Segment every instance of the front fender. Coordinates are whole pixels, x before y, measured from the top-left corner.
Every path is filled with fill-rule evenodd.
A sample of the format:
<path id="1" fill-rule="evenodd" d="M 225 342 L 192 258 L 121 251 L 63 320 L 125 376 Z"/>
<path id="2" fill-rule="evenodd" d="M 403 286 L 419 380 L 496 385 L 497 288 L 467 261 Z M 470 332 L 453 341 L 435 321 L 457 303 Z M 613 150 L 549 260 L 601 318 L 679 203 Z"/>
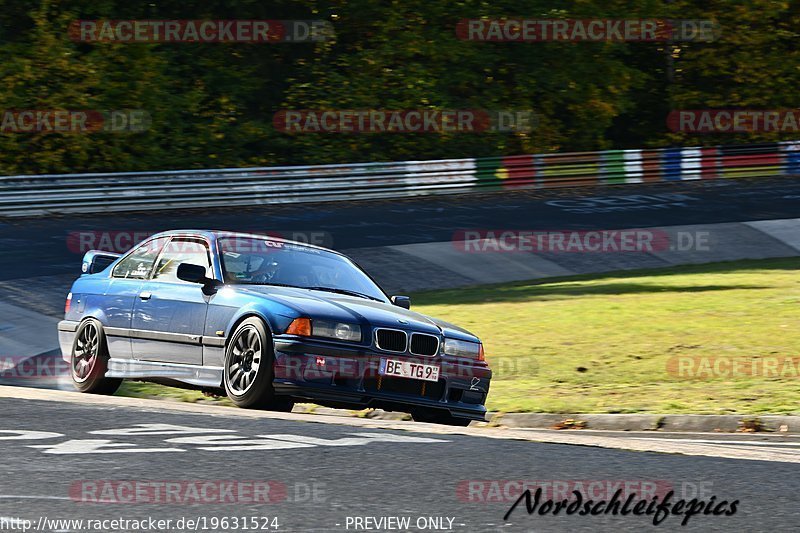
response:
<path id="1" fill-rule="evenodd" d="M 259 302 L 254 302 L 240 308 L 230 319 L 225 329 L 225 339 L 229 338 L 235 330 L 239 323 L 250 316 L 254 316 L 260 318 L 265 322 L 271 333 L 282 333 L 299 314 L 292 316 L 287 316 L 276 313 L 266 305 Z"/>
<path id="2" fill-rule="evenodd" d="M 257 317 L 264 321 L 271 333 L 284 331 L 295 317 L 288 317 L 273 312 L 269 307 L 252 303 L 236 309 L 229 317 L 223 330 L 206 331 L 210 339 L 219 339 L 220 343 L 214 340 L 205 342 L 203 354 L 203 362 L 204 366 L 222 367 L 224 363 L 225 350 L 231 336 L 241 322 L 250 317 Z"/>

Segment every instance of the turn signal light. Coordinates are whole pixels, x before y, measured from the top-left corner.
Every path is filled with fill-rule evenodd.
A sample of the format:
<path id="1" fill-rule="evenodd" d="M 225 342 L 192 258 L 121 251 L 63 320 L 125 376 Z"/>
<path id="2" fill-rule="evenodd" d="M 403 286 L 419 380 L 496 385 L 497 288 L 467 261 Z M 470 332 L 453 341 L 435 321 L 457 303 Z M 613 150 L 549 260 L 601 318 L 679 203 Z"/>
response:
<path id="1" fill-rule="evenodd" d="M 286 330 L 286 334 L 290 334 L 302 336 L 311 336 L 311 322 L 309 318 L 295 318 Z"/>
<path id="2" fill-rule="evenodd" d="M 485 361 L 485 357 L 483 344 L 481 342 L 478 355 L 478 361 Z"/>

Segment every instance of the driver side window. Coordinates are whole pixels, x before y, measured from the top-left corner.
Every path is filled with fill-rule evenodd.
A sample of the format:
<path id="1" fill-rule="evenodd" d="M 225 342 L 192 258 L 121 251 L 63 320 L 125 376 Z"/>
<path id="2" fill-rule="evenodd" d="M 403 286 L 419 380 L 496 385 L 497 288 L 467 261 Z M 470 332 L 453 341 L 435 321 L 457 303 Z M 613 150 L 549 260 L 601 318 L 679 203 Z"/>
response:
<path id="1" fill-rule="evenodd" d="M 209 253 L 207 246 L 203 241 L 197 239 L 187 238 L 176 238 L 170 241 L 159 258 L 153 277 L 154 280 L 174 282 L 181 282 L 177 276 L 177 272 L 178 266 L 182 263 L 189 263 L 205 267 L 207 277 L 213 277 Z"/>

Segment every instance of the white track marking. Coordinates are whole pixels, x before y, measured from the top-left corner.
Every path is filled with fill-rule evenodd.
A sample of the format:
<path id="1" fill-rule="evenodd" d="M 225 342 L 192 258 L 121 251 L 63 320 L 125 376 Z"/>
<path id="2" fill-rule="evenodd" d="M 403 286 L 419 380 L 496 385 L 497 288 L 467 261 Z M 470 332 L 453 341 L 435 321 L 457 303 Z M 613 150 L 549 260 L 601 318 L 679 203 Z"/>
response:
<path id="1" fill-rule="evenodd" d="M 8 436 L 0 435 L 0 440 L 36 440 L 54 438 L 63 437 L 65 434 L 42 431 L 18 430 L 0 430 L 0 434 L 12 434 Z"/>

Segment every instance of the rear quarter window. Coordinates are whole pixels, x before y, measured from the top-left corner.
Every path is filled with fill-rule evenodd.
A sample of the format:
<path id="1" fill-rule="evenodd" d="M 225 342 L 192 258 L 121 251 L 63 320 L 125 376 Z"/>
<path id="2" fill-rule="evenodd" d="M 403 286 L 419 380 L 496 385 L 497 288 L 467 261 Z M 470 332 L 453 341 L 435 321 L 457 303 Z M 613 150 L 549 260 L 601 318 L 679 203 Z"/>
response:
<path id="1" fill-rule="evenodd" d="M 111 276 L 115 278 L 147 279 L 158 256 L 168 239 L 165 237 L 149 241 L 141 245 L 132 251 L 115 266 Z"/>

